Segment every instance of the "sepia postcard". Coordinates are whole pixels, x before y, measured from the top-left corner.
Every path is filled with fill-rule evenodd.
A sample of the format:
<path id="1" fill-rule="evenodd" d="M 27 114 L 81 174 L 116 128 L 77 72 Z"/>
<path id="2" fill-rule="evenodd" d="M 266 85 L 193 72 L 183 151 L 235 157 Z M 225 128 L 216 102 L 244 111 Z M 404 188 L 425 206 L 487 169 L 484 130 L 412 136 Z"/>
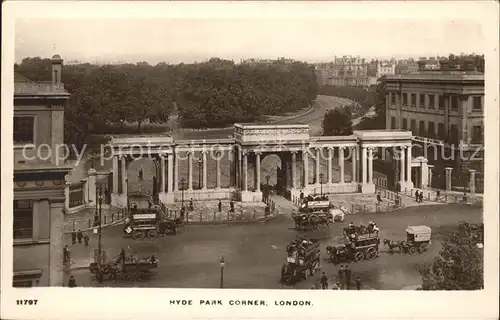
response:
<path id="1" fill-rule="evenodd" d="M 2 20 L 1 319 L 14 319 L 204 319 L 498 319 L 499 75 L 499 34 L 498 3 L 490 1 L 430 2 L 69 2 L 12 2 L 4 3 Z"/>

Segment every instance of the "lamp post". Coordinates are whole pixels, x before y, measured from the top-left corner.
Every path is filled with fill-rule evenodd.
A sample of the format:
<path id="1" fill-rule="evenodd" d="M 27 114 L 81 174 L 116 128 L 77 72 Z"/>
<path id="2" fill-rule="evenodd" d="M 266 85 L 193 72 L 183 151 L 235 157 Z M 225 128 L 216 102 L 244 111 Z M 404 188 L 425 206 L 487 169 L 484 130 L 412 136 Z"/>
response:
<path id="1" fill-rule="evenodd" d="M 103 198 L 102 191 L 102 187 L 99 187 L 98 204 L 99 202 L 99 215 L 98 219 L 99 223 L 98 228 L 98 264 L 100 265 L 102 262 L 102 204 Z"/>
<path id="2" fill-rule="evenodd" d="M 223 288 L 223 278 L 225 262 L 224 257 L 221 257 L 220 264 L 221 273 L 220 274 L 220 288 Z"/>
<path id="3" fill-rule="evenodd" d="M 323 191 L 322 187 L 323 183 L 323 175 L 324 177 L 323 173 L 321 173 L 319 174 L 320 180 L 320 187 L 321 197 L 323 197 Z"/>
<path id="4" fill-rule="evenodd" d="M 181 208 L 184 208 L 184 194 L 185 184 L 185 180 L 183 177 L 180 182 L 181 182 Z"/>
<path id="5" fill-rule="evenodd" d="M 202 160 L 200 159 L 198 159 L 198 166 L 199 178 L 198 185 L 201 190 L 201 170 Z"/>
<path id="6" fill-rule="evenodd" d="M 127 209 L 131 208 L 129 206 L 129 182 L 128 177 L 125 179 L 127 188 L 126 199 L 127 207 L 126 205 Z"/>

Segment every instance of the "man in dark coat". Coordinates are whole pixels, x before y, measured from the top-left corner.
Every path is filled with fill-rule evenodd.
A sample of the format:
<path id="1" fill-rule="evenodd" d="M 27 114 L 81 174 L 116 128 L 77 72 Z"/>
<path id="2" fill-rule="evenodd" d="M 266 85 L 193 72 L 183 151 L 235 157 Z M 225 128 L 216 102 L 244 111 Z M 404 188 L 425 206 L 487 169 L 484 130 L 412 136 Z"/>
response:
<path id="1" fill-rule="evenodd" d="M 90 241 L 88 234 L 86 233 L 83 238 L 84 240 L 85 247 L 87 247 L 89 244 L 89 239 Z"/>
<path id="2" fill-rule="evenodd" d="M 71 235 L 72 241 L 72 245 L 76 244 L 76 232 L 73 228 Z"/>
<path id="3" fill-rule="evenodd" d="M 357 290 L 361 290 L 362 283 L 360 277 L 357 277 L 356 280 L 356 288 Z"/>
<path id="4" fill-rule="evenodd" d="M 68 247 L 68 245 L 64 245 L 66 246 L 63 249 L 63 264 L 65 264 L 69 262 L 70 260 L 70 255 Z"/>
<path id="5" fill-rule="evenodd" d="M 233 213 L 234 213 L 234 203 L 231 199 L 230 204 L 230 212 Z"/>
<path id="6" fill-rule="evenodd" d="M 189 205 L 189 211 L 193 211 L 194 209 L 193 200 L 191 197 Z"/>
<path id="7" fill-rule="evenodd" d="M 83 236 L 83 234 L 81 230 L 78 230 L 77 236 L 79 244 L 83 243 L 82 242 Z"/>
<path id="8" fill-rule="evenodd" d="M 218 211 L 221 212 L 222 210 L 222 204 L 221 200 L 219 200 L 218 205 Z"/>
<path id="9" fill-rule="evenodd" d="M 323 290 L 328 289 L 328 278 L 325 272 L 324 271 L 321 277 L 321 281 L 320 279 L 321 285 Z"/>
<path id="10" fill-rule="evenodd" d="M 349 290 L 351 286 L 351 280 L 352 272 L 349 267 L 350 266 L 346 266 L 345 271 L 345 280 L 347 289 Z"/>
<path id="11" fill-rule="evenodd" d="M 76 280 L 75 281 L 74 276 L 70 276 L 69 282 L 68 283 L 68 287 L 73 288 L 73 287 L 77 287 Z"/>

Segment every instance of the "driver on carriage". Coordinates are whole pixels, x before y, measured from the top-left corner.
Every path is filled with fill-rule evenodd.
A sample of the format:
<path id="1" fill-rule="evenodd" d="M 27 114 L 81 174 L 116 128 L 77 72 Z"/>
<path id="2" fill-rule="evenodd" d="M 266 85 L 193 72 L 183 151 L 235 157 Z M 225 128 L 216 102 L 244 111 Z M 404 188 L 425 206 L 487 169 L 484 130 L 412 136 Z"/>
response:
<path id="1" fill-rule="evenodd" d="M 368 227 L 371 233 L 372 231 L 374 232 L 378 232 L 379 230 L 379 229 L 376 224 L 372 221 L 370 221 L 368 225 Z"/>

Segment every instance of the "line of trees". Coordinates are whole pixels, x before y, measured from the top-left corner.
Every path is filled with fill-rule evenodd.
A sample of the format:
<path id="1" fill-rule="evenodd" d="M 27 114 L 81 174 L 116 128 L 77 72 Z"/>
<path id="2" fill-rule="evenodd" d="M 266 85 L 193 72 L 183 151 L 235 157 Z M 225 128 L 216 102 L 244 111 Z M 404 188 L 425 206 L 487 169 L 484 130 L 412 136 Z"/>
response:
<path id="1" fill-rule="evenodd" d="M 247 122 L 260 119 L 264 115 L 277 115 L 306 108 L 315 100 L 319 90 L 313 66 L 303 62 L 296 61 L 289 63 L 278 60 L 272 63 L 255 65 L 243 64 L 237 65 L 232 61 L 212 57 L 208 62 L 173 65 L 162 63 L 152 66 L 145 62 L 133 64 L 97 65 L 86 63 L 65 65 L 63 71 L 63 81 L 67 90 L 72 94 L 65 116 L 65 138 L 68 143 L 84 143 L 90 134 L 97 132 L 104 133 L 109 126 L 124 126 L 132 123 L 136 124 L 139 132 L 144 122 L 165 123 L 176 110 L 182 127 L 195 128 L 222 127 L 237 122 Z M 51 81 L 51 59 L 24 58 L 21 63 L 14 66 L 15 71 L 34 81 Z"/>

